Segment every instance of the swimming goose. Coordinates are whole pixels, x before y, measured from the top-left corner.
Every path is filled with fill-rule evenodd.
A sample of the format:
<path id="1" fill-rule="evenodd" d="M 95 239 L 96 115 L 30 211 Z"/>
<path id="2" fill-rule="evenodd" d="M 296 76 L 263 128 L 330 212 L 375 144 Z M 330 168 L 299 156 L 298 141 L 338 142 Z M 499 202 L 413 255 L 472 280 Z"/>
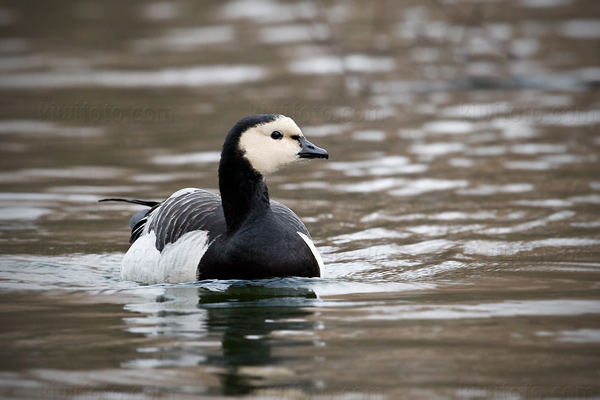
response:
<path id="1" fill-rule="evenodd" d="M 304 159 L 328 158 L 327 152 L 308 141 L 292 119 L 282 115 L 267 114 L 248 116 L 237 122 L 227 135 L 222 149 L 219 168 L 219 188 L 222 196 L 200 189 L 192 188 L 181 189 L 162 202 L 121 199 L 105 199 L 100 201 L 122 201 L 151 207 L 134 215 L 131 220 L 131 246 L 122 260 L 121 277 L 125 280 L 149 283 L 174 283 L 210 279 L 254 279 L 291 276 L 308 277 L 319 277 L 323 263 L 307 229 L 294 212 L 279 202 L 270 200 L 265 177 L 285 166 Z"/>

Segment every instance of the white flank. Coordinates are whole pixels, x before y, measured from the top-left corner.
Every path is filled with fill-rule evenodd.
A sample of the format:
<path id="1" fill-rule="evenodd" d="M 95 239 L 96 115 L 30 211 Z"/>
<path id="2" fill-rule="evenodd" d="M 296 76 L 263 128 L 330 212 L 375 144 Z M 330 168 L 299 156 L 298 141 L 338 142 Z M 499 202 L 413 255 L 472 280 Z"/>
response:
<path id="1" fill-rule="evenodd" d="M 123 259 L 121 267 L 121 278 L 124 280 L 140 282 L 151 284 L 162 283 L 177 283 L 195 281 L 197 277 L 196 273 L 200 260 L 208 248 L 208 231 L 198 231 L 188 232 L 181 236 L 176 242 L 165 245 L 161 253 L 156 247 L 156 232 L 148 230 L 153 218 L 160 213 L 160 207 L 149 216 L 142 234 L 132 245 Z M 172 194 L 169 199 L 175 198 L 199 190 L 195 188 L 183 188 Z"/>
<path id="2" fill-rule="evenodd" d="M 311 239 L 306 235 L 300 232 L 297 232 L 300 236 L 306 243 L 309 247 L 314 256 L 317 261 L 320 271 L 321 273 L 324 266 L 324 263 L 321 256 Z"/>
<path id="3" fill-rule="evenodd" d="M 121 278 L 124 280 L 140 282 L 151 284 L 162 283 L 177 283 L 195 281 L 197 277 L 197 268 L 202 257 L 208 248 L 208 231 L 197 231 L 189 232 L 180 237 L 175 243 L 169 243 L 164 247 L 162 252 L 157 251 L 155 243 L 157 237 L 153 231 L 136 240 L 126 254 L 123 260 L 121 268 Z"/>

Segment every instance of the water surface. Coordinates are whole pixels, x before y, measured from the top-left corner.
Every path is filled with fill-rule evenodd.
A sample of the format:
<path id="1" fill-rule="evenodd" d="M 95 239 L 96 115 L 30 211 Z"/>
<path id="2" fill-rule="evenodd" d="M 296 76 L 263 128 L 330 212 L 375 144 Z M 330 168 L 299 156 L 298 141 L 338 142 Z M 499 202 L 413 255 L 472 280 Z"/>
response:
<path id="1" fill-rule="evenodd" d="M 599 8 L 594 2 L 529 0 L 498 2 L 297 2 L 247 0 L 222 2 L 4 2 L 0 9 L 0 221 L 0 398 L 185 398 L 236 396 L 285 399 L 332 399 L 595 398 L 600 396 L 600 109 Z M 293 117 L 312 141 L 330 152 L 330 160 L 304 163 L 268 178 L 271 197 L 288 205 L 305 221 L 326 263 L 322 279 L 287 278 L 258 281 L 213 281 L 147 286 L 119 279 L 119 263 L 128 246 L 128 218 L 141 208 L 132 205 L 97 203 L 103 197 L 162 199 L 184 186 L 218 190 L 217 168 L 221 143 L 232 124 L 246 114 L 278 112 Z"/>

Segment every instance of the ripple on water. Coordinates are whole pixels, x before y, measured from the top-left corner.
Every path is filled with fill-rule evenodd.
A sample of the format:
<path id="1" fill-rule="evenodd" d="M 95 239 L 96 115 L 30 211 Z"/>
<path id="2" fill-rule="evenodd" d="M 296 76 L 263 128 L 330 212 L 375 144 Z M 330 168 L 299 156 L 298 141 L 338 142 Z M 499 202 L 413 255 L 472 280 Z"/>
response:
<path id="1" fill-rule="evenodd" d="M 46 137 L 49 135 L 56 137 L 93 137 L 102 135 L 106 131 L 102 128 L 85 126 L 62 126 L 53 122 L 49 122 L 22 120 L 8 120 L 4 121 L 0 121 L 0 134 L 16 134 L 34 136 L 41 136 Z"/>
<path id="2" fill-rule="evenodd" d="M 274 2 L 247 0 L 238 0 L 227 2 L 223 7 L 222 12 L 225 18 L 230 19 L 245 19 L 260 23 L 281 23 L 289 21 L 294 21 L 302 19 L 313 20 L 318 16 L 318 9 L 315 4 L 308 2 L 304 2 L 285 4 Z"/>
<path id="3" fill-rule="evenodd" d="M 485 225 L 477 224 L 471 224 L 469 225 L 423 225 L 406 227 L 405 229 L 408 231 L 418 235 L 431 237 L 438 236 L 443 236 L 451 234 L 455 234 L 459 233 L 468 232 L 478 231 L 486 227 Z"/>
<path id="4" fill-rule="evenodd" d="M 547 8 L 565 6 L 571 4 L 574 0 L 521 0 L 520 2 L 524 7 L 537 8 Z"/>
<path id="5" fill-rule="evenodd" d="M 476 240 L 466 242 L 463 246 L 464 254 L 475 254 L 487 256 L 495 256 L 512 255 L 526 251 L 530 251 L 542 247 L 554 247 L 552 248 L 569 247 L 592 246 L 600 245 L 600 240 L 577 238 L 552 238 L 528 242 L 516 241 L 512 242 L 506 241 L 498 241 Z"/>
<path id="6" fill-rule="evenodd" d="M 261 42 L 268 44 L 276 44 L 298 42 L 312 42 L 316 40 L 327 40 L 330 36 L 329 28 L 326 24 L 289 24 L 282 26 L 271 26 L 262 28 L 259 33 Z"/>
<path id="7" fill-rule="evenodd" d="M 518 200 L 513 202 L 514 204 L 526 206 L 539 207 L 544 207 L 563 208 L 572 206 L 574 203 L 571 201 L 563 199 L 542 199 L 538 200 Z"/>
<path id="8" fill-rule="evenodd" d="M 23 72 L 26 70 L 32 70 L 48 68 L 56 69 L 61 68 L 71 68 L 75 67 L 84 68 L 89 68 L 91 65 L 91 59 L 67 57 L 57 55 L 35 54 L 31 55 L 15 55 L 7 57 L 3 57 L 0 61 L 0 70 L 7 71 Z"/>
<path id="9" fill-rule="evenodd" d="M 579 19 L 575 20 L 571 20 L 560 23 L 558 27 L 558 33 L 562 36 L 575 39 L 596 39 L 600 38 L 600 19 Z"/>
<path id="10" fill-rule="evenodd" d="M 233 27 L 228 25 L 221 25 L 198 28 L 179 28 L 170 30 L 163 36 L 155 38 L 138 39 L 131 43 L 134 50 L 145 53 L 159 51 L 184 52 L 194 51 L 203 46 L 226 43 L 235 40 L 235 31 Z"/>
<path id="11" fill-rule="evenodd" d="M 385 132 L 377 130 L 361 130 L 352 132 L 352 138 L 356 140 L 364 141 L 368 141 L 381 142 L 385 140 L 387 136 Z"/>
<path id="12" fill-rule="evenodd" d="M 125 174 L 126 170 L 122 168 L 101 166 L 75 166 L 77 167 L 59 168 L 28 169 L 17 172 L 23 176 L 46 178 L 57 178 L 95 180 L 106 180 L 115 178 L 121 175 Z"/>
<path id="13" fill-rule="evenodd" d="M 414 265 L 412 260 L 402 259 L 406 256 L 420 256 L 430 254 L 437 254 L 455 247 L 457 243 L 444 239 L 437 239 L 402 245 L 394 244 L 380 244 L 368 247 L 364 246 L 356 249 L 344 251 L 332 252 L 324 254 L 325 259 L 334 263 L 356 261 L 360 263 L 364 273 L 366 271 L 379 268 L 383 261 L 393 261 L 393 266 L 389 265 L 387 271 L 392 273 L 402 266 L 410 265 Z M 330 265 L 326 264 L 326 268 L 333 268 L 340 264 Z"/>
<path id="14" fill-rule="evenodd" d="M 440 264 L 436 265 L 432 265 L 408 271 L 405 271 L 397 275 L 402 280 L 410 281 L 424 279 L 428 279 L 439 275 L 448 272 L 455 271 L 459 269 L 468 268 L 469 266 L 468 264 L 457 261 L 451 261 L 446 261 Z"/>
<path id="15" fill-rule="evenodd" d="M 523 144 L 513 145 L 510 149 L 511 152 L 517 154 L 524 154 L 533 155 L 545 153 L 565 153 L 567 149 L 567 145 L 562 145 L 539 143 L 521 143 Z"/>
<path id="16" fill-rule="evenodd" d="M 49 179 L 66 179 L 89 180 L 105 180 L 114 179 L 124 174 L 126 170 L 120 168 L 95 166 L 97 167 L 80 167 L 31 169 L 27 169 L 9 172 L 0 173 L 0 182 L 6 183 L 17 182 L 21 183 Z"/>
<path id="17" fill-rule="evenodd" d="M 537 336 L 548 337 L 554 337 L 556 341 L 562 342 L 579 343 L 600 343 L 600 330 L 596 329 L 580 329 L 578 330 L 567 330 L 555 332 L 543 331 L 539 331 L 535 333 Z"/>
<path id="18" fill-rule="evenodd" d="M 52 88 L 101 87 L 132 88 L 155 87 L 199 87 L 215 85 L 227 85 L 258 81 L 264 79 L 267 75 L 265 68 L 252 65 L 216 65 L 198 67 L 165 69 L 154 71 L 121 71 L 117 70 L 111 71 L 73 71 L 69 72 L 57 71 L 46 72 L 5 74 L 0 77 L 0 88 L 9 89 L 31 89 Z"/>
<path id="19" fill-rule="evenodd" d="M 475 163 L 472 159 L 466 158 L 452 158 L 448 160 L 448 162 L 451 166 L 461 168 L 468 168 L 472 167 Z"/>
<path id="20" fill-rule="evenodd" d="M 596 228 L 600 228 L 600 221 L 590 221 L 588 222 L 578 222 L 580 223 L 574 222 L 570 224 L 570 225 L 574 227 L 581 228 L 589 228 L 591 229 Z"/>
<path id="21" fill-rule="evenodd" d="M 489 211 L 462 212 L 456 211 L 449 211 L 435 214 L 421 214 L 423 213 L 400 215 L 397 216 L 393 215 L 388 215 L 379 211 L 365 216 L 361 220 L 361 222 L 370 222 L 379 220 L 392 221 L 403 221 L 426 220 L 455 221 L 456 220 L 479 220 L 494 219 L 498 218 L 497 213 Z M 517 216 L 521 217 L 522 215 Z"/>
<path id="22" fill-rule="evenodd" d="M 181 11 L 180 7 L 176 4 L 164 1 L 159 1 L 146 4 L 141 8 L 141 16 L 146 19 L 150 21 L 160 21 L 172 19 L 176 18 L 180 15 Z"/>
<path id="23" fill-rule="evenodd" d="M 587 161 L 587 159 L 581 156 L 571 155 L 566 154 L 561 156 L 551 157 L 547 157 L 536 160 L 528 161 L 506 161 L 504 164 L 507 169 L 538 170 L 547 170 L 560 168 L 562 164 L 575 163 L 581 163 Z"/>
<path id="24" fill-rule="evenodd" d="M 472 195 L 483 196 L 496 194 L 503 193 L 518 193 L 529 192 L 534 190 L 534 186 L 532 184 L 524 183 L 515 183 L 517 184 L 499 185 L 480 185 L 475 188 L 462 189 L 457 191 L 458 194 L 467 195 Z"/>
<path id="25" fill-rule="evenodd" d="M 309 126 L 303 126 L 302 129 L 303 133 L 308 137 L 322 137 L 341 134 L 345 132 L 347 128 L 347 126 L 343 124 L 323 124 L 325 125 Z"/>
<path id="26" fill-rule="evenodd" d="M 0 220 L 35 220 L 45 215 L 49 214 L 51 210 L 45 208 L 23 207 L 2 207 L 0 210 Z"/>
<path id="27" fill-rule="evenodd" d="M 388 72 L 395 69 L 395 62 L 393 58 L 381 57 L 375 57 L 359 54 L 347 56 L 343 58 L 332 56 L 323 56 L 309 57 L 301 59 L 288 63 L 288 68 L 291 73 L 298 74 L 341 74 L 349 71 L 354 72 Z"/>
<path id="28" fill-rule="evenodd" d="M 569 200 L 576 203 L 600 204 L 600 195 L 596 194 L 589 194 L 591 195 L 578 196 L 570 197 Z"/>
<path id="29" fill-rule="evenodd" d="M 389 189 L 397 187 L 405 183 L 406 181 L 405 179 L 395 178 L 385 178 L 381 179 L 375 179 L 349 184 L 339 184 L 334 187 L 339 190 L 344 192 L 357 193 L 363 193 L 378 192 Z"/>
<path id="30" fill-rule="evenodd" d="M 142 191 L 149 190 L 153 187 L 149 186 L 124 186 L 126 185 L 118 186 L 88 186 L 69 185 L 65 186 L 57 186 L 47 189 L 52 192 L 59 193 L 84 194 L 97 194 L 101 193 L 106 194 L 125 193 L 129 193 L 137 191 Z"/>
<path id="31" fill-rule="evenodd" d="M 46 293 L 68 292 L 73 293 L 87 293 L 82 299 L 91 294 L 102 296 L 102 301 L 112 301 L 126 304 L 126 310 L 152 315 L 128 319 L 136 332 L 154 335 L 166 335 L 171 328 L 173 335 L 196 338 L 202 328 L 201 319 L 184 316 L 205 312 L 197 307 L 199 294 L 204 302 L 221 303 L 228 307 L 233 306 L 231 299 L 239 300 L 241 296 L 253 301 L 260 307 L 263 300 L 267 307 L 282 298 L 280 305 L 300 305 L 303 301 L 307 305 L 324 296 L 358 293 L 372 293 L 393 292 L 431 288 L 435 285 L 430 282 L 408 282 L 403 280 L 377 279 L 377 274 L 363 276 L 365 272 L 379 267 L 361 261 L 355 262 L 357 273 L 367 279 L 358 279 L 352 274 L 350 257 L 341 256 L 345 263 L 337 263 L 341 253 L 333 254 L 323 252 L 329 260 L 323 272 L 323 278 L 278 278 L 258 280 L 218 280 L 170 284 L 144 285 L 120 280 L 119 271 L 123 253 L 51 255 L 0 255 L 0 289 L 6 291 L 40 291 Z M 421 253 L 447 247 L 447 243 L 433 241 L 398 248 L 400 253 Z M 172 315 L 173 321 L 171 325 L 152 325 L 158 321 L 147 319 L 164 311 L 182 311 Z M 370 248 L 371 255 L 377 252 L 384 256 L 387 252 L 382 249 Z M 409 266 L 417 263 L 400 260 L 395 264 Z M 189 322 L 190 329 L 181 329 L 185 320 Z M 158 296 L 169 301 L 156 301 Z M 101 301 L 99 296 L 93 301 Z M 159 318 L 164 322 L 165 315 Z"/>
<path id="32" fill-rule="evenodd" d="M 327 165 L 330 169 L 343 172 L 346 176 L 379 176 L 401 174 L 413 174 L 423 172 L 428 169 L 427 165 L 421 164 L 411 164 L 409 157 L 399 156 L 389 156 L 385 157 L 377 158 L 367 160 L 355 161 L 348 161 L 332 162 Z"/>
<path id="33" fill-rule="evenodd" d="M 118 271 L 123 254 L 119 253 L 112 254 L 74 254 L 59 256 L 37 255 L 0 255 L 0 290 L 23 290 L 46 291 L 54 290 L 67 291 L 77 291 L 81 290 L 97 292 L 114 291 L 120 288 L 132 287 L 131 282 L 121 282 Z"/>
<path id="34" fill-rule="evenodd" d="M 466 305 L 460 304 L 424 306 L 417 305 L 383 306 L 376 306 L 368 308 L 371 314 L 359 317 L 362 319 L 380 320 L 385 319 L 392 320 L 421 319 L 457 319 L 480 318 L 498 318 L 522 316 L 572 316 L 588 314 L 600 314 L 600 301 L 592 300 L 532 300 L 530 301 L 507 301 L 495 303 L 485 303 L 473 305 Z M 355 317 L 347 317 L 347 321 L 355 320 Z"/>
<path id="35" fill-rule="evenodd" d="M 331 238 L 330 241 L 335 244 L 339 244 L 357 241 L 375 240 L 384 239 L 393 239 L 406 238 L 410 236 L 410 234 L 405 233 L 383 228 L 372 228 L 361 231 L 348 234 L 341 235 Z"/>
<path id="36" fill-rule="evenodd" d="M 425 123 L 423 127 L 425 131 L 430 133 L 445 134 L 465 134 L 473 132 L 475 128 L 475 124 L 471 122 L 466 121 L 450 120 L 445 121 L 437 121 Z"/>
<path id="37" fill-rule="evenodd" d="M 438 143 L 420 144 L 415 144 L 410 146 L 409 152 L 425 156 L 432 157 L 443 155 L 446 155 L 452 153 L 461 152 L 465 150 L 465 145 L 461 143 L 457 142 L 436 142 Z"/>
<path id="38" fill-rule="evenodd" d="M 446 180 L 442 179 L 422 178 L 424 179 L 419 179 L 407 181 L 404 187 L 388 192 L 392 195 L 399 196 L 413 196 L 429 192 L 450 190 L 467 187 L 469 183 L 467 180 Z"/>
<path id="39" fill-rule="evenodd" d="M 455 246 L 455 243 L 451 241 L 443 239 L 424 241 L 412 244 L 403 245 L 398 247 L 399 254 L 419 255 L 436 253 L 444 251 L 449 249 Z"/>
<path id="40" fill-rule="evenodd" d="M 311 189 L 327 189 L 331 187 L 331 183 L 320 181 L 304 181 L 306 182 L 285 184 L 278 186 L 281 188 L 287 190 Z"/>
<path id="41" fill-rule="evenodd" d="M 65 194 L 43 193 L 23 193 L 13 192 L 9 193 L 5 192 L 6 193 L 0 193 L 0 201 L 9 202 L 18 202 L 27 201 L 45 203 L 49 201 L 60 202 L 83 202 L 88 203 L 100 201 L 100 197 L 86 194 Z"/>
<path id="42" fill-rule="evenodd" d="M 199 152 L 183 154 L 171 155 L 160 155 L 152 157 L 152 162 L 163 165 L 175 165 L 192 164 L 215 163 L 219 162 L 220 158 L 220 152 Z"/>
<path id="43" fill-rule="evenodd" d="M 540 132 L 533 127 L 525 118 L 495 118 L 490 121 L 490 127 L 499 130 L 504 138 L 509 140 L 522 139 L 528 139 L 540 136 Z"/>
<path id="44" fill-rule="evenodd" d="M 497 227 L 489 228 L 485 230 L 481 231 L 481 233 L 486 234 L 490 234 L 494 235 L 499 234 L 507 234 L 521 232 L 532 229 L 537 227 L 546 226 L 550 222 L 559 221 L 571 218 L 576 214 L 572 211 L 562 211 L 541 219 L 528 222 L 509 227 Z"/>
<path id="45" fill-rule="evenodd" d="M 512 109 L 511 105 L 507 102 L 497 102 L 493 103 L 464 103 L 458 106 L 450 106 L 442 109 L 440 114 L 445 117 L 480 119 L 500 114 L 504 114 L 508 112 Z"/>
<path id="46" fill-rule="evenodd" d="M 498 156 L 506 154 L 507 150 L 506 146 L 496 145 L 491 145 L 489 146 L 478 146 L 469 148 L 466 153 L 469 155 L 483 157 Z"/>
<path id="47" fill-rule="evenodd" d="M 176 173 L 164 173 L 148 174 L 150 173 L 136 174 L 130 179 L 135 182 L 152 183 L 174 182 L 180 180 L 192 180 L 197 178 L 197 172 L 180 172 Z"/>

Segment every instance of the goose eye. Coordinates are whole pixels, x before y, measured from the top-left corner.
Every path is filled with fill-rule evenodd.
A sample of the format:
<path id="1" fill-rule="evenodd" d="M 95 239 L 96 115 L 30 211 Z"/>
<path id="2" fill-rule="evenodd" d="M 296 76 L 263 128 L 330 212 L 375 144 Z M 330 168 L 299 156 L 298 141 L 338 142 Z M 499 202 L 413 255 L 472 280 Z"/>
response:
<path id="1" fill-rule="evenodd" d="M 270 136 L 271 136 L 272 139 L 278 140 L 283 138 L 283 134 L 281 132 L 277 131 L 273 131 Z"/>

